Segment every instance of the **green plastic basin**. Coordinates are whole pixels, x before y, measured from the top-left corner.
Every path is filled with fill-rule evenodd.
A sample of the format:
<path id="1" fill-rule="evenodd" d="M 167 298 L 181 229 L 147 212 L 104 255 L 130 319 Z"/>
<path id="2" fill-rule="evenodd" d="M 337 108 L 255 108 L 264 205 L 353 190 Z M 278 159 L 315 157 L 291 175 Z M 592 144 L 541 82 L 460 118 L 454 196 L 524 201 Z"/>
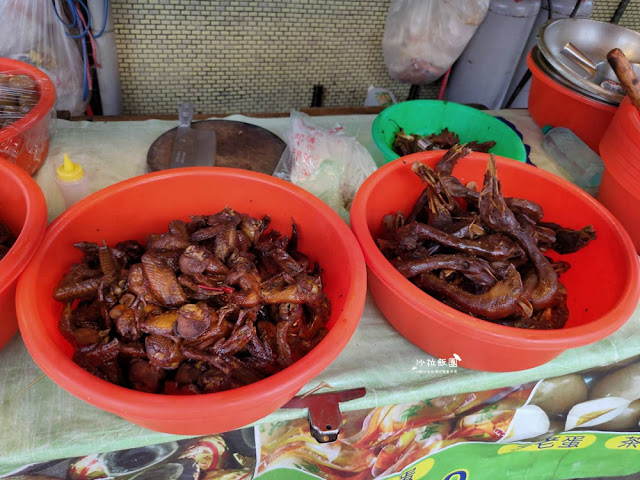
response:
<path id="1" fill-rule="evenodd" d="M 526 151 L 523 143 L 515 131 L 499 119 L 474 108 L 452 102 L 436 100 L 413 100 L 392 105 L 381 112 L 374 121 L 372 127 L 372 136 L 375 143 L 382 152 L 386 163 L 400 157 L 392 149 L 393 142 L 400 127 L 408 134 L 428 135 L 434 133 L 439 133 L 444 127 L 458 134 L 461 143 L 476 141 L 480 142 L 495 141 L 496 145 L 489 152 L 522 162 L 526 162 Z"/>

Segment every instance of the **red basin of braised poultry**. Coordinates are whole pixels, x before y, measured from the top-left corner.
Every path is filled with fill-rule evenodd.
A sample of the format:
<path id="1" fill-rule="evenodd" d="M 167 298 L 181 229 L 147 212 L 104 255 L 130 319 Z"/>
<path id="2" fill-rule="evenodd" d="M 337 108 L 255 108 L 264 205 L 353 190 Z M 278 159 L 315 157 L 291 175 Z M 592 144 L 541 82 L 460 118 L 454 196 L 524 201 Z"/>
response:
<path id="1" fill-rule="evenodd" d="M 0 311 L 2 315 L 0 322 L 0 349 L 14 336 L 18 329 L 18 322 L 16 317 L 15 294 L 18 279 L 25 267 L 36 252 L 45 232 L 47 212 L 45 197 L 36 182 L 19 167 L 0 157 Z"/>
<path id="2" fill-rule="evenodd" d="M 405 156 L 379 169 L 361 186 L 351 209 L 351 225 L 365 255 L 369 273 L 369 288 L 383 314 L 402 335 L 430 354 L 446 360 L 457 353 L 462 367 L 490 371 L 513 371 L 534 367 L 554 358 L 564 350 L 594 342 L 613 332 L 631 316 L 640 296 L 638 259 L 628 236 L 617 221 L 599 203 L 573 185 L 541 169 L 481 153 L 460 154 L 458 146 L 454 150 L 426 152 Z M 472 182 L 478 190 L 466 188 Z"/>
<path id="3" fill-rule="evenodd" d="M 51 379 L 82 400 L 145 427 L 174 434 L 208 434 L 238 428 L 259 419 L 283 405 L 338 355 L 353 334 L 364 306 L 366 269 L 361 251 L 348 227 L 326 204 L 296 186 L 265 175 L 233 169 L 189 168 L 145 175 L 106 188 L 72 207 L 50 226 L 40 250 L 23 275 L 17 292 L 17 309 L 23 340 L 36 362 Z"/>

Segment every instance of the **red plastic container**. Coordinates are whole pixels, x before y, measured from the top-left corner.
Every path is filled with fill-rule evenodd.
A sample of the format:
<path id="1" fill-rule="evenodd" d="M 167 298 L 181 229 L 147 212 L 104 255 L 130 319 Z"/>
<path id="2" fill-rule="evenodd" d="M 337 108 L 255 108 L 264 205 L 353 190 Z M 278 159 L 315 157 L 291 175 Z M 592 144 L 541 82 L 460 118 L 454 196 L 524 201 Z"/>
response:
<path id="1" fill-rule="evenodd" d="M 25 116 L 9 126 L 0 129 L 0 154 L 26 171 L 29 175 L 33 175 L 42 165 L 46 159 L 48 153 L 50 132 L 54 119 L 52 111 L 56 100 L 56 91 L 53 82 L 40 70 L 26 63 L 6 58 L 0 57 L 0 73 L 19 74 L 27 75 L 35 81 L 40 100 Z"/>
<path id="2" fill-rule="evenodd" d="M 5 223 L 17 237 L 15 243 L 6 255 L 0 261 L 0 310 L 2 314 L 0 322 L 0 347 L 1 349 L 18 330 L 16 314 L 15 295 L 18 278 L 37 250 L 44 236 L 47 218 L 47 213 L 45 197 L 39 187 L 31 177 L 20 168 L 4 159 L 0 159 L 0 222 Z"/>
<path id="3" fill-rule="evenodd" d="M 639 217 L 640 207 L 640 192 L 637 187 L 631 188 L 625 180 L 623 176 L 618 176 L 610 169 L 605 166 L 597 198 L 620 222 L 624 227 L 634 243 L 637 252 L 640 254 L 640 221 Z"/>
<path id="4" fill-rule="evenodd" d="M 640 114 L 626 96 L 614 116 L 600 143 L 600 153 L 605 167 L 597 198 L 623 225 L 633 240 L 636 249 L 640 254 L 640 197 Z"/>
<path id="5" fill-rule="evenodd" d="M 434 299 L 401 275 L 382 254 L 373 240 L 381 232 L 383 216 L 400 210 L 408 214 L 425 186 L 411 170 L 411 165 L 418 160 L 433 167 L 444 153 L 439 150 L 405 156 L 381 168 L 365 181 L 357 194 L 351 209 L 351 225 L 364 253 L 369 272 L 369 287 L 377 304 L 389 322 L 407 339 L 435 357 L 450 358 L 456 352 L 461 358 L 460 366 L 484 371 L 516 371 L 534 367 L 553 359 L 566 349 L 588 344 L 600 340 L 620 327 L 630 316 L 638 304 L 640 290 L 638 258 L 629 237 L 612 215 L 590 196 L 568 182 L 540 169 L 500 157 L 495 157 L 504 195 L 530 199 L 544 206 L 545 220 L 578 229 L 591 223 L 599 236 L 584 249 L 574 254 L 559 256 L 571 264 L 571 269 L 561 279 L 568 292 L 569 320 L 562 330 L 528 330 L 499 325 L 464 314 Z M 453 174 L 464 182 L 474 181 L 481 185 L 488 158 L 486 154 L 474 153 L 460 161 Z"/>
<path id="6" fill-rule="evenodd" d="M 237 169 L 197 167 L 158 172 L 137 177 L 114 185 L 85 198 L 56 219 L 48 228 L 41 247 L 20 280 L 17 293 L 17 308 L 20 328 L 25 344 L 36 362 L 54 382 L 80 399 L 146 428 L 167 433 L 190 435 L 210 434 L 238 428 L 255 421 L 276 410 L 294 396 L 304 385 L 328 366 L 346 345 L 356 328 L 363 310 L 366 292 L 366 269 L 362 253 L 347 224 L 324 203 L 299 187 L 266 175 Z M 72 262 L 79 261 L 82 256 L 72 243 L 82 240 L 112 243 L 131 238 L 143 242 L 149 233 L 166 231 L 168 222 L 173 219 L 188 219 L 189 215 L 214 213 L 227 206 L 260 218 L 267 213 L 271 219 L 270 228 L 289 233 L 293 217 L 300 231 L 299 249 L 321 265 L 326 293 L 333 305 L 328 335 L 305 357 L 279 373 L 250 385 L 224 392 L 191 396 L 174 396 L 139 392 L 111 384 L 90 374 L 72 362 L 73 347 L 62 337 L 57 326 L 63 305 L 51 299 L 53 289 Z"/>
<path id="7" fill-rule="evenodd" d="M 529 112 L 534 121 L 542 128 L 547 125 L 555 127 L 563 126 L 570 129 L 592 149 L 598 153 L 600 140 L 616 112 L 617 107 L 588 98 L 557 83 L 543 72 L 533 61 L 531 51 L 527 57 L 527 64 L 532 74 L 528 103 Z"/>

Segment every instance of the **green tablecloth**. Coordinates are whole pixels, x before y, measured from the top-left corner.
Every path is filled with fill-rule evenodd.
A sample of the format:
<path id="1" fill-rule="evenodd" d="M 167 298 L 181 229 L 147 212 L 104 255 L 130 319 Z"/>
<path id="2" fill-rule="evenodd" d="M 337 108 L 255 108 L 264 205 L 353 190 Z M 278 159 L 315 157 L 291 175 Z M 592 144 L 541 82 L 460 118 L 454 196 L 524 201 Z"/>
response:
<path id="1" fill-rule="evenodd" d="M 523 383 L 607 364 L 640 354 L 640 311 L 636 310 L 627 323 L 611 336 L 595 344 L 567 351 L 553 361 L 534 369 L 510 373 L 488 373 L 462 369 L 426 369 L 427 362 L 434 359 L 401 337 L 386 321 L 369 296 L 357 331 L 343 352 L 326 370 L 302 389 L 306 391 L 323 381 L 338 389 L 366 386 L 367 396 L 342 405 L 343 410 L 353 410 L 471 391 L 477 391 Z M 0 353 L 0 475 L 24 464 L 159 443 L 179 437 L 149 431 L 84 403 L 67 393 L 45 377 L 30 385 L 42 376 L 18 335 Z M 62 211 L 62 201 L 53 181 L 54 164 L 59 164 L 63 151 L 80 162 L 91 176 L 93 190 L 145 172 L 146 152 L 154 139 L 177 123 L 162 121 L 96 123 L 58 121 L 58 131 L 52 143 L 48 162 L 35 177 L 48 199 L 50 221 Z M 513 110 L 498 112 L 517 126 L 530 146 L 532 163 L 555 173 L 561 173 L 540 149 L 541 134 L 526 112 Z M 375 116 L 314 117 L 322 125 L 342 124 L 357 133 L 357 138 L 372 154 L 377 162 L 382 160 L 368 132 Z M 235 116 L 230 118 L 258 124 L 283 136 L 288 119 L 257 119 Z M 278 410 L 264 420 L 276 421 L 306 414 L 299 410 Z"/>

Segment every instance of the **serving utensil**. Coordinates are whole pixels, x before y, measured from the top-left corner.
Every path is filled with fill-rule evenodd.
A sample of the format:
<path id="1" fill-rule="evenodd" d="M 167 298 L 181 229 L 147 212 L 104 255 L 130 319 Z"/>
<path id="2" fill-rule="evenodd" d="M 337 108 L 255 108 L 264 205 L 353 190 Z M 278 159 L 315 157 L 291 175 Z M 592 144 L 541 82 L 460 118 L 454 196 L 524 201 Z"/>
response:
<path id="1" fill-rule="evenodd" d="M 640 82 L 633 66 L 629 61 L 622 50 L 616 48 L 607 53 L 607 59 L 611 67 L 615 73 L 622 87 L 635 107 L 640 113 Z"/>
<path id="2" fill-rule="evenodd" d="M 562 54 L 573 61 L 590 74 L 590 81 L 603 88 L 624 96 L 624 91 L 620 85 L 614 71 L 606 60 L 596 64 L 573 44 L 569 42 L 563 48 L 561 52 Z M 640 66 L 633 64 L 638 68 L 640 69 Z"/>

